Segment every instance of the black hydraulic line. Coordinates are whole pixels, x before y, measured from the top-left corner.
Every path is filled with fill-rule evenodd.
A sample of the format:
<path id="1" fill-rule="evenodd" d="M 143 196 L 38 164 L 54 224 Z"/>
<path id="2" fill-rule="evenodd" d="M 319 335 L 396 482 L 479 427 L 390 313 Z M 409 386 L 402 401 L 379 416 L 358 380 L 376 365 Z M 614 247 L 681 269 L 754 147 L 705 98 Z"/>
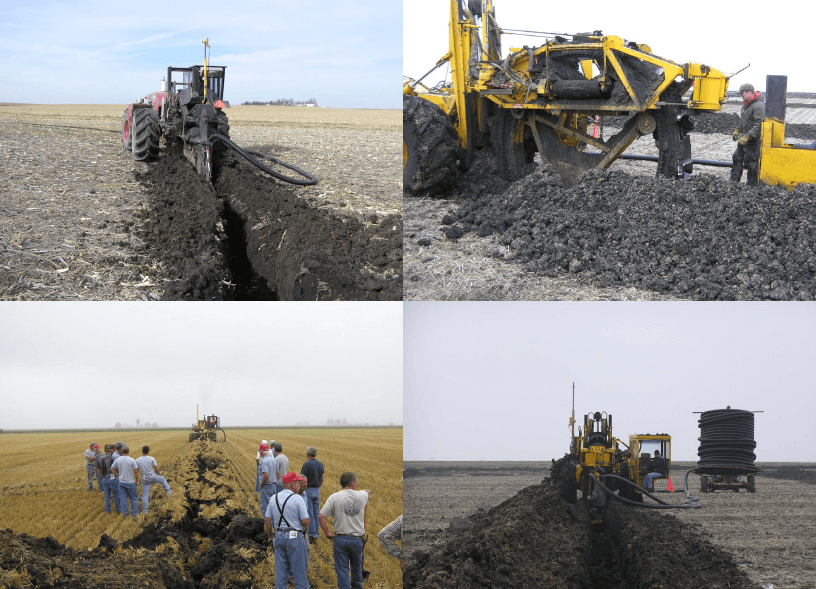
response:
<path id="1" fill-rule="evenodd" d="M 229 146 L 258 168 L 276 178 L 292 184 L 307 186 L 316 184 L 318 181 L 316 177 L 290 164 L 286 163 L 271 156 L 255 151 L 246 151 L 233 142 L 225 136 L 217 133 L 212 133 L 207 136 L 211 139 L 221 141 Z M 296 172 L 309 180 L 302 180 L 285 176 L 271 169 L 252 158 L 249 154 L 258 155 Z"/>
<path id="2" fill-rule="evenodd" d="M 698 159 L 694 158 L 691 160 L 693 164 L 717 167 L 732 167 L 732 162 L 718 160 Z M 622 154 L 618 159 L 636 160 L 643 161 L 650 161 L 659 162 L 659 156 L 635 154 Z"/>
<path id="3" fill-rule="evenodd" d="M 645 494 L 659 502 L 658 504 L 644 503 L 635 501 L 622 497 L 607 487 L 596 477 L 590 473 L 589 476 L 603 490 L 612 497 L 624 503 L 638 507 L 657 509 L 699 508 L 701 506 L 697 503 L 687 502 L 683 504 L 670 504 L 659 499 L 644 489 L 628 479 L 614 475 L 603 475 L 604 478 L 610 477 L 622 480 L 639 489 Z"/>

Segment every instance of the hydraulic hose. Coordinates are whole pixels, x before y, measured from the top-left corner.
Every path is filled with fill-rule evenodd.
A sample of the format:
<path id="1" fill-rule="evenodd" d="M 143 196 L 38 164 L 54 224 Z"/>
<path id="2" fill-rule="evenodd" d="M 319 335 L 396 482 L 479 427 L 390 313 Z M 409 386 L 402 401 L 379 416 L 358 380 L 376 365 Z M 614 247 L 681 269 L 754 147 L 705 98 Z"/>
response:
<path id="1" fill-rule="evenodd" d="M 657 504 L 646 503 L 642 503 L 621 497 L 602 483 L 595 475 L 590 473 L 589 476 L 594 482 L 610 496 L 624 503 L 638 507 L 658 509 L 700 508 L 699 504 L 695 502 L 687 502 L 683 504 L 671 504 L 659 499 L 644 489 L 628 479 L 610 474 L 602 475 L 603 478 L 612 478 L 621 480 L 635 487 L 648 496 L 658 502 Z"/>
<path id="2" fill-rule="evenodd" d="M 313 185 L 317 183 L 317 178 L 311 174 L 271 156 L 255 151 L 246 151 L 233 142 L 225 136 L 218 133 L 211 133 L 209 136 L 210 139 L 221 141 L 236 151 L 243 157 L 258 168 L 276 178 L 288 183 L 305 186 Z M 249 154 L 260 156 L 296 172 L 308 180 L 302 180 L 285 176 L 273 170 L 254 159 Z"/>

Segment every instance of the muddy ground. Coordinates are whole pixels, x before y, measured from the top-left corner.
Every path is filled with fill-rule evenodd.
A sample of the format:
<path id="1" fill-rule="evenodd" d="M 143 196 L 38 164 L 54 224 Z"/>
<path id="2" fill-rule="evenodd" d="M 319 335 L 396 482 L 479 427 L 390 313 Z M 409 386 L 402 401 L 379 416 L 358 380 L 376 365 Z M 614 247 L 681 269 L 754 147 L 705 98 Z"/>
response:
<path id="1" fill-rule="evenodd" d="M 814 464 L 761 464 L 754 494 L 721 491 L 699 495 L 699 476 L 689 474 L 689 488 L 700 500 L 700 509 L 647 510 L 611 505 L 605 528 L 592 528 L 580 500 L 575 506 L 563 501 L 549 483 L 550 463 L 405 463 L 405 478 L 405 548 L 410 557 L 404 580 L 404 587 L 630 587 L 766 587 L 798 589 L 816 586 L 816 527 L 812 507 L 816 492 Z M 666 481 L 656 482 L 660 498 L 674 504 L 684 504 L 683 485 L 690 463 L 674 463 L 672 477 L 675 493 L 666 493 Z"/>
<path id="2" fill-rule="evenodd" d="M 470 170 L 460 176 L 456 185 L 436 198 L 405 196 L 406 300 L 812 300 L 816 294 L 816 187 L 804 184 L 792 192 L 779 187 L 735 185 L 728 181 L 729 169 L 697 166 L 690 180 L 678 181 L 654 178 L 654 162 L 618 161 L 608 171 L 588 173 L 576 186 L 565 188 L 556 174 L 537 163 L 534 173 L 512 184 L 497 178 L 490 148 L 482 150 Z M 728 104 L 724 113 L 699 115 L 696 130 L 691 136 L 693 158 L 730 161 L 735 145 L 729 135 L 739 117 Z M 796 143 L 809 143 L 816 139 L 816 125 L 795 123 L 789 118 L 786 140 Z M 626 152 L 657 155 L 651 138 L 640 138 Z"/>
<path id="3" fill-rule="evenodd" d="M 0 300 L 402 300 L 402 223 L 401 194 L 396 191 L 397 132 L 392 130 L 246 125 L 234 128 L 230 135 L 242 147 L 271 154 L 314 173 L 320 181 L 316 187 L 297 187 L 263 176 L 242 160 L 224 169 L 213 194 L 172 146 L 154 163 L 137 163 L 122 149 L 119 127 L 102 119 L 38 118 L 32 115 L 16 116 L 13 106 L 3 105 L 0 123 Z"/>

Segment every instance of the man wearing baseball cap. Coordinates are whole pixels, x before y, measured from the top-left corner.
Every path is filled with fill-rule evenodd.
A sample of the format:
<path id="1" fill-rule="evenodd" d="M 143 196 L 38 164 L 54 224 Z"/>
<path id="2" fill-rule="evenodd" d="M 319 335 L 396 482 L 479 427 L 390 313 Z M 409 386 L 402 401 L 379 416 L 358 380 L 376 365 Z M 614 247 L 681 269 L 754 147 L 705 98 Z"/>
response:
<path id="1" fill-rule="evenodd" d="M 345 472 L 339 477 L 342 490 L 330 495 L 319 514 L 320 526 L 326 536 L 333 540 L 333 552 L 338 589 L 362 589 L 363 575 L 363 565 L 362 561 L 365 531 L 365 508 L 372 493 L 368 490 L 357 490 L 358 484 L 357 476 L 351 472 Z M 327 517 L 332 517 L 334 533 L 329 532 L 327 525 Z"/>
<path id="2" fill-rule="evenodd" d="M 754 90 L 753 84 L 745 83 L 739 89 L 743 102 L 739 127 L 735 129 L 732 135 L 733 140 L 738 141 L 738 146 L 733 154 L 730 178 L 733 182 L 739 183 L 742 177 L 743 169 L 747 169 L 747 185 L 754 186 L 758 184 L 758 146 L 762 124 L 765 118 L 765 109 L 764 98 L 761 93 Z"/>
<path id="3" fill-rule="evenodd" d="M 284 489 L 275 495 L 269 503 L 265 515 L 264 525 L 269 541 L 274 541 L 275 561 L 275 589 L 287 589 L 290 571 L 294 578 L 295 589 L 309 589 L 306 571 L 306 543 L 303 534 L 309 523 L 309 518 L 305 503 L 295 490 L 300 487 L 300 481 L 297 473 L 289 472 L 282 477 Z"/>
<path id="4" fill-rule="evenodd" d="M 277 492 L 276 478 L 275 474 L 276 466 L 275 458 L 272 455 L 267 444 L 262 443 L 259 448 L 259 452 L 263 457 L 260 464 L 259 469 L 260 478 L 259 483 L 259 494 L 261 514 L 264 518 L 271 497 Z"/>

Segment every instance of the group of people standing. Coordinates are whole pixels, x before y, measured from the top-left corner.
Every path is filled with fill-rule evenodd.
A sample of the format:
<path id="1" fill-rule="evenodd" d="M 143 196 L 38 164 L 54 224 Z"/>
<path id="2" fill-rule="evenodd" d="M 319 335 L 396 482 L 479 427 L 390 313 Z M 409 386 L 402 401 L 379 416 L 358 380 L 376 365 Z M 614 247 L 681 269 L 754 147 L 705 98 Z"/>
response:
<path id="1" fill-rule="evenodd" d="M 146 514 L 148 510 L 150 489 L 155 484 L 160 484 L 167 495 L 172 494 L 171 488 L 159 470 L 155 459 L 149 455 L 150 447 L 142 446 L 142 456 L 136 459 L 131 458 L 129 447 L 120 441 L 114 444 L 105 444 L 103 453 L 97 443 L 91 443 L 89 449 L 85 451 L 85 457 L 89 492 L 94 490 L 93 479 L 97 478 L 98 490 L 104 494 L 104 505 L 106 513 L 110 514 L 113 510 L 117 514 L 135 517 L 139 514 L 139 499 L 137 493 L 137 485 L 141 483 L 141 513 Z"/>
<path id="2" fill-rule="evenodd" d="M 344 472 L 339 479 L 342 490 L 328 497 L 320 510 L 320 489 L 324 480 L 324 465 L 316 459 L 317 449 L 309 445 L 300 474 L 288 471 L 289 461 L 283 453 L 281 444 L 263 440 L 256 457 L 258 465 L 257 487 L 266 533 L 275 553 L 275 577 L 276 589 L 285 589 L 291 575 L 296 589 L 308 589 L 307 570 L 310 545 L 316 542 L 319 535 L 318 526 L 333 543 L 333 552 L 338 589 L 362 589 L 366 508 L 372 492 L 367 489 L 358 489 L 358 478 L 353 472 Z M 395 530 L 385 531 L 398 522 L 393 522 L 381 532 L 391 555 L 398 547 L 391 540 Z M 333 532 L 328 529 L 328 518 L 332 519 Z"/>

